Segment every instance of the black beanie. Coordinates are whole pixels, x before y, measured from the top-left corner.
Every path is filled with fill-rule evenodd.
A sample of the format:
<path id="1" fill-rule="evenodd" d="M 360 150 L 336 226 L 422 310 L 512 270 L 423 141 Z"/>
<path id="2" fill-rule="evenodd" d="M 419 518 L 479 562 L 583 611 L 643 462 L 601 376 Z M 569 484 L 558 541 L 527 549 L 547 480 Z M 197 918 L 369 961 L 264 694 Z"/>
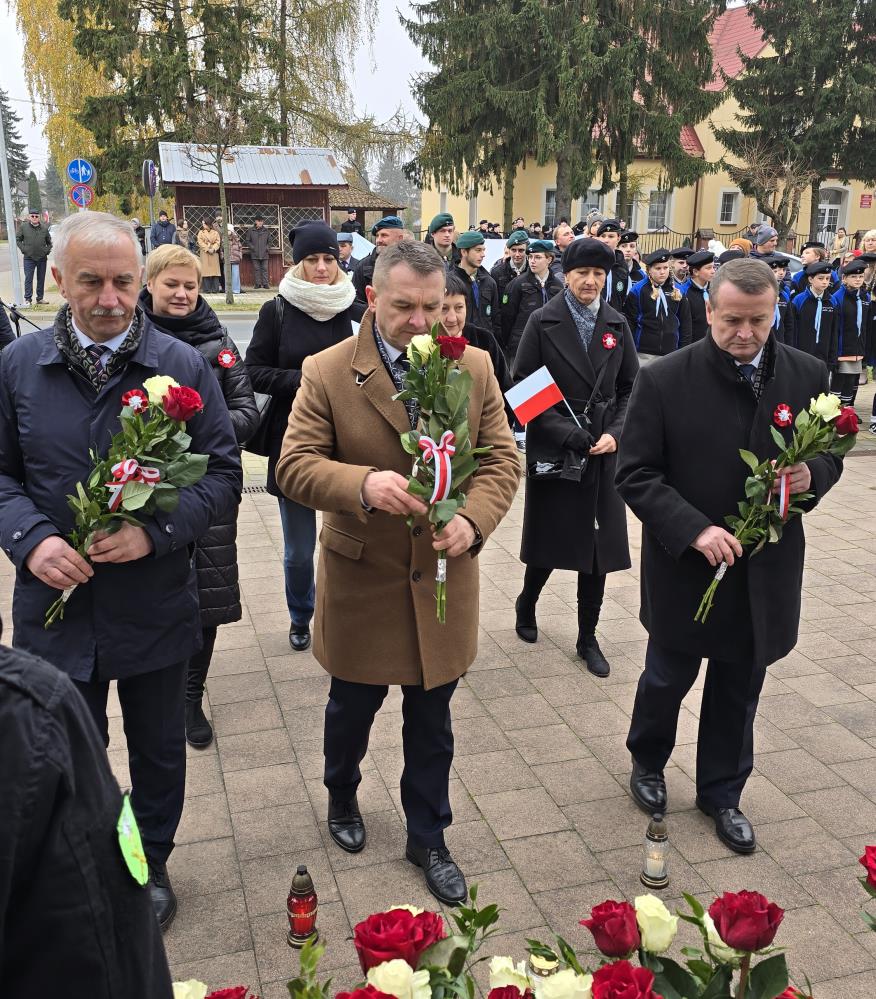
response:
<path id="1" fill-rule="evenodd" d="M 288 236 L 292 249 L 293 262 L 296 264 L 311 254 L 326 253 L 331 254 L 337 261 L 339 254 L 336 231 L 323 222 L 312 222 L 297 226 L 290 231 Z"/>

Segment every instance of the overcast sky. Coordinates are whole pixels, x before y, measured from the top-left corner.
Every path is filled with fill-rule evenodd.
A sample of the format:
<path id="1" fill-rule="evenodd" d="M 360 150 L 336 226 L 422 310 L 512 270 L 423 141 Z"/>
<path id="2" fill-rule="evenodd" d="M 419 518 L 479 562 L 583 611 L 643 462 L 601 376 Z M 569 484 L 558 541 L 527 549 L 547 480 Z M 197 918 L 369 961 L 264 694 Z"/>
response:
<path id="1" fill-rule="evenodd" d="M 357 54 L 350 71 L 356 111 L 373 113 L 379 120 L 389 117 L 400 103 L 410 115 L 415 111 L 409 88 L 410 76 L 427 66 L 419 51 L 412 43 L 398 21 L 396 9 L 407 13 L 410 9 L 406 0 L 378 0 L 380 15 L 375 30 L 373 50 L 363 47 Z M 47 144 L 42 132 L 44 109 L 31 107 L 23 72 L 24 44 L 16 29 L 15 15 L 5 3 L 0 3 L 0 86 L 8 93 L 12 106 L 22 117 L 20 132 L 28 148 L 29 157 L 36 172 L 41 176 L 48 159 Z M 37 120 L 33 121 L 35 111 Z"/>

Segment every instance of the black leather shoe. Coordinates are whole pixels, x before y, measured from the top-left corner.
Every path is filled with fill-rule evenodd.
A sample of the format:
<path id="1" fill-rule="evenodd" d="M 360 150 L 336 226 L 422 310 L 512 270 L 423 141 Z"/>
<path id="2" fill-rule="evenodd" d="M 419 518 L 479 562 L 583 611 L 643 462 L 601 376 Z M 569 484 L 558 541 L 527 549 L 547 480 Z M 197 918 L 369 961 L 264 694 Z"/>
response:
<path id="1" fill-rule="evenodd" d="M 649 815 L 666 812 L 667 804 L 667 795 L 665 779 L 662 771 L 648 771 L 634 760 L 630 782 L 630 788 L 633 799 L 638 806 Z"/>
<path id="2" fill-rule="evenodd" d="M 715 828 L 718 838 L 731 850 L 740 854 L 750 854 L 756 850 L 756 839 L 752 825 L 740 809 L 733 807 L 717 807 L 709 805 L 697 798 L 696 805 L 702 812 L 715 820 Z"/>
<path id="3" fill-rule="evenodd" d="M 515 601 L 515 610 L 516 618 L 515 629 L 518 636 L 524 641 L 531 644 L 536 642 L 538 638 L 538 632 L 535 614 L 535 606 L 524 602 L 523 593 Z"/>
<path id="4" fill-rule="evenodd" d="M 148 860 L 149 873 L 148 888 L 151 901 L 161 930 L 165 931 L 170 925 L 177 911 L 177 900 L 168 875 L 166 863 Z"/>
<path id="5" fill-rule="evenodd" d="M 305 651 L 311 646 L 311 633 L 308 625 L 301 626 L 292 624 L 289 633 L 289 642 L 293 651 Z"/>
<path id="6" fill-rule="evenodd" d="M 193 748 L 200 749 L 206 748 L 213 742 L 213 729 L 202 708 L 202 701 L 186 701 L 185 708 L 185 726 L 186 740 Z"/>
<path id="7" fill-rule="evenodd" d="M 576 645 L 577 654 L 584 662 L 589 672 L 598 677 L 603 678 L 610 676 L 610 665 L 601 650 L 594 634 L 580 636 Z"/>
<path id="8" fill-rule="evenodd" d="M 464 876 L 450 855 L 446 847 L 420 847 L 408 842 L 406 849 L 406 859 L 423 870 L 428 890 L 440 901 L 446 905 L 453 906 L 462 904 L 467 899 L 467 888 Z"/>
<path id="9" fill-rule="evenodd" d="M 330 798 L 328 812 L 328 827 L 331 838 L 340 847 L 348 853 L 358 853 L 364 848 L 366 840 L 366 831 L 363 819 L 359 810 L 355 795 L 350 801 L 337 801 Z"/>

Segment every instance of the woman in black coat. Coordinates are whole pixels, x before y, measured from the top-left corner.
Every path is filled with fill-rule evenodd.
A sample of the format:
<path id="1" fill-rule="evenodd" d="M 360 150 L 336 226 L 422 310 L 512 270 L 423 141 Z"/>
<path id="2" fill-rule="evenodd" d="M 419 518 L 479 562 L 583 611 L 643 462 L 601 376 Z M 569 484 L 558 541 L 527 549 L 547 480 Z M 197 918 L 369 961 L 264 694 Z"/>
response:
<path id="1" fill-rule="evenodd" d="M 600 297 L 604 283 L 614 264 L 614 252 L 599 240 L 586 238 L 573 241 L 562 257 L 567 288 L 530 317 L 518 349 L 512 375 L 517 383 L 545 365 L 582 426 L 577 425 L 565 404 L 559 403 L 526 424 L 527 479 L 521 558 L 526 565 L 523 589 L 515 604 L 517 634 L 525 641 L 537 641 L 536 602 L 553 569 L 566 569 L 578 572 L 578 653 L 595 676 L 607 676 L 610 668 L 594 636 L 604 594 L 606 573 L 630 568 L 625 507 L 614 487 L 616 450 L 638 366 L 636 350 L 624 318 Z"/>
<path id="2" fill-rule="evenodd" d="M 140 304 L 149 319 L 162 331 L 193 346 L 205 356 L 219 381 L 238 443 L 243 444 L 258 426 L 259 416 L 247 370 L 233 342 L 211 308 L 199 294 L 201 277 L 200 262 L 194 254 L 180 246 L 165 245 L 153 251 L 147 258 L 146 274 L 147 284 L 140 296 Z M 213 740 L 212 728 L 202 709 L 203 693 L 219 625 L 239 621 L 242 615 L 238 577 L 235 518 L 214 525 L 198 540 L 195 552 L 203 643 L 201 650 L 189 660 L 186 699 L 186 738 L 194 748 L 206 748 Z"/>
<path id="3" fill-rule="evenodd" d="M 285 592 L 290 619 L 289 641 L 293 651 L 303 651 L 311 645 L 310 623 L 314 610 L 315 588 L 313 559 L 316 541 L 316 512 L 282 496 L 276 484 L 275 470 L 293 402 L 301 381 L 301 369 L 305 359 L 351 336 L 351 306 L 356 295 L 350 277 L 338 265 L 339 252 L 335 231 L 323 223 L 308 223 L 290 231 L 294 265 L 279 284 L 279 296 L 262 306 L 245 359 L 255 391 L 270 394 L 267 491 L 278 498 L 284 537 Z"/>

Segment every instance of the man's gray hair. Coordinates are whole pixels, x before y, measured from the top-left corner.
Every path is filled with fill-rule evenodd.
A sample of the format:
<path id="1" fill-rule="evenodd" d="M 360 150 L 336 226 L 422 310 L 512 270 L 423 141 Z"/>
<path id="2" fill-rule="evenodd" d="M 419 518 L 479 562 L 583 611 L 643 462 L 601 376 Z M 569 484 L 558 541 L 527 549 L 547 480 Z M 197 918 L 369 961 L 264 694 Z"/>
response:
<path id="1" fill-rule="evenodd" d="M 53 247 L 52 256 L 53 264 L 60 273 L 64 274 L 64 258 L 71 240 L 75 240 L 85 247 L 98 247 L 122 239 L 128 240 L 135 251 L 138 269 L 143 267 L 142 250 L 136 233 L 130 223 L 106 212 L 87 211 L 73 214 L 64 219 L 57 227 L 53 236 Z"/>
<path id="2" fill-rule="evenodd" d="M 719 290 L 724 283 L 731 284 L 747 295 L 758 295 L 770 290 L 778 298 L 778 282 L 771 268 L 762 261 L 749 257 L 729 261 L 721 265 L 709 284 L 709 300 L 713 308 L 716 304 Z"/>
<path id="3" fill-rule="evenodd" d="M 405 264 L 419 276 L 426 277 L 434 273 L 444 274 L 446 270 L 443 259 L 431 245 L 422 242 L 403 240 L 382 249 L 376 261 L 372 283 L 377 289 L 384 282 L 391 269 L 401 264 Z"/>

